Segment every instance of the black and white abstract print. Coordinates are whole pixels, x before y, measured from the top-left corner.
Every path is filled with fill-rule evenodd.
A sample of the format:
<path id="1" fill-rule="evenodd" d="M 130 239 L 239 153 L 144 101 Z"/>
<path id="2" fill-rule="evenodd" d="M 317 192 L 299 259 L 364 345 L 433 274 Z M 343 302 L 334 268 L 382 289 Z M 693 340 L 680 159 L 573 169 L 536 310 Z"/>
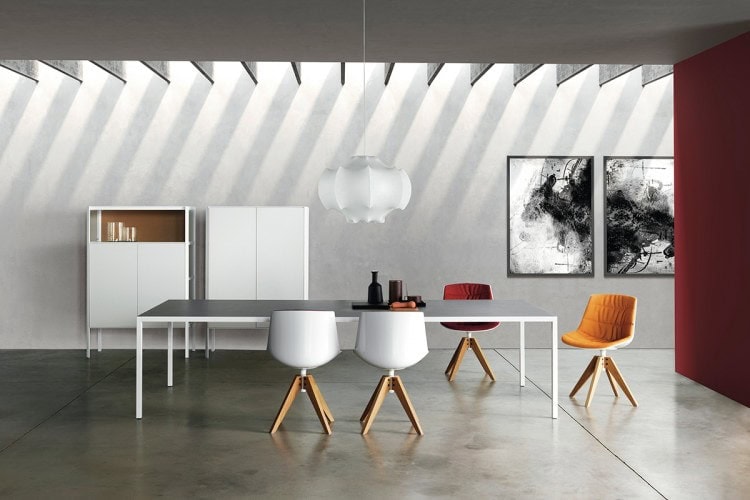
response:
<path id="1" fill-rule="evenodd" d="M 592 257 L 593 253 L 592 224 L 592 157 L 508 157 L 508 275 L 544 275 L 548 274 L 593 275 Z"/>
<path id="2" fill-rule="evenodd" d="M 659 158 L 605 157 L 606 209 L 606 234 L 607 274 L 618 275 L 674 275 L 675 250 L 674 245 L 674 158 Z"/>

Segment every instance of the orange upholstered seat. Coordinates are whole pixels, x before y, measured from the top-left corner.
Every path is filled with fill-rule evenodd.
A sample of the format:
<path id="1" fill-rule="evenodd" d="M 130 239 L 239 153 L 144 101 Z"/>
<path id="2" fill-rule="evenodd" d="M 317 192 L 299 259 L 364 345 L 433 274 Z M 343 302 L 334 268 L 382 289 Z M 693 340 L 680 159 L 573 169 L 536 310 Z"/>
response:
<path id="1" fill-rule="evenodd" d="M 615 382 L 621 387 L 633 405 L 638 406 L 636 401 L 611 357 L 606 355 L 606 350 L 626 346 L 633 340 L 636 315 L 637 298 L 631 296 L 611 294 L 596 294 L 591 296 L 584 312 L 580 323 L 577 329 L 562 335 L 562 341 L 566 344 L 580 348 L 601 350 L 601 354 L 594 357 L 571 392 L 570 398 L 584 385 L 588 378 L 593 377 L 586 401 L 586 408 L 590 405 L 602 368 L 606 373 L 616 397 L 618 395 Z"/>

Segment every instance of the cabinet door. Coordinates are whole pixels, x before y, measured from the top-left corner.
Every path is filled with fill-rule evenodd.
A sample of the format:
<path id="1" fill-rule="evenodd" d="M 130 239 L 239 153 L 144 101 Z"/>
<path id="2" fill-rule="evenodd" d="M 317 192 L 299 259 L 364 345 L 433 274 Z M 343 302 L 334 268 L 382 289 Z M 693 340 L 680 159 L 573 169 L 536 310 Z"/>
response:
<path id="1" fill-rule="evenodd" d="M 207 211 L 206 262 L 206 299 L 256 299 L 256 207 L 209 207 Z"/>
<path id="2" fill-rule="evenodd" d="M 307 299 L 308 245 L 308 219 L 306 207 L 258 207 L 257 227 L 258 299 Z"/>
<path id="3" fill-rule="evenodd" d="M 89 247 L 89 262 L 88 275 L 90 328 L 130 328 L 136 326 L 137 304 L 137 245 L 132 243 L 91 243 Z"/>
<path id="4" fill-rule="evenodd" d="M 138 296 L 138 315 L 169 299 L 186 299 L 186 248 L 184 243 L 138 243 L 138 280 L 137 284 Z"/>

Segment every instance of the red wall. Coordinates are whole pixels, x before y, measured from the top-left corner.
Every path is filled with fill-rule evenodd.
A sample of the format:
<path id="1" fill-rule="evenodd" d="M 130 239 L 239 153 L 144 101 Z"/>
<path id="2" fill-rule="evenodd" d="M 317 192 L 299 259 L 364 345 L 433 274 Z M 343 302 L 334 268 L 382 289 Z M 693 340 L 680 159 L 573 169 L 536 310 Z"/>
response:
<path id="1" fill-rule="evenodd" d="M 674 68 L 675 172 L 675 239 L 676 257 L 675 295 L 676 371 L 745 405 L 750 407 L 750 31 L 731 40 L 678 63 Z"/>

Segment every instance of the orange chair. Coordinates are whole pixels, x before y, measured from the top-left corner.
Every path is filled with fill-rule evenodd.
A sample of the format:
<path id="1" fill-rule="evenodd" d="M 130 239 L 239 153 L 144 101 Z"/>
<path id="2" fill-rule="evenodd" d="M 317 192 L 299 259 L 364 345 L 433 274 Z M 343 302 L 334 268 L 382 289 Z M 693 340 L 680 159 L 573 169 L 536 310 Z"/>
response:
<path id="1" fill-rule="evenodd" d="M 472 332 L 480 332 L 492 330 L 498 326 L 499 322 L 444 322 L 440 324 L 449 329 L 466 332 L 466 336 L 462 338 L 445 372 L 450 382 L 454 380 L 467 349 L 473 350 L 484 370 L 491 380 L 495 382 L 495 377 L 476 339 L 472 336 Z M 492 300 L 493 296 L 491 286 L 487 284 L 467 283 L 445 284 L 443 300 Z"/>
<path id="2" fill-rule="evenodd" d="M 607 350 L 627 346 L 634 338 L 637 299 L 633 296 L 609 294 L 594 294 L 590 298 L 577 329 L 563 335 L 562 340 L 565 344 L 584 349 L 599 349 L 601 354 L 595 355 L 570 393 L 572 398 L 589 378 L 593 376 L 584 407 L 589 407 L 603 367 L 606 373 L 615 396 L 619 396 L 615 383 L 617 382 L 634 407 L 638 405 L 636 401 L 613 359 L 607 355 Z"/>

